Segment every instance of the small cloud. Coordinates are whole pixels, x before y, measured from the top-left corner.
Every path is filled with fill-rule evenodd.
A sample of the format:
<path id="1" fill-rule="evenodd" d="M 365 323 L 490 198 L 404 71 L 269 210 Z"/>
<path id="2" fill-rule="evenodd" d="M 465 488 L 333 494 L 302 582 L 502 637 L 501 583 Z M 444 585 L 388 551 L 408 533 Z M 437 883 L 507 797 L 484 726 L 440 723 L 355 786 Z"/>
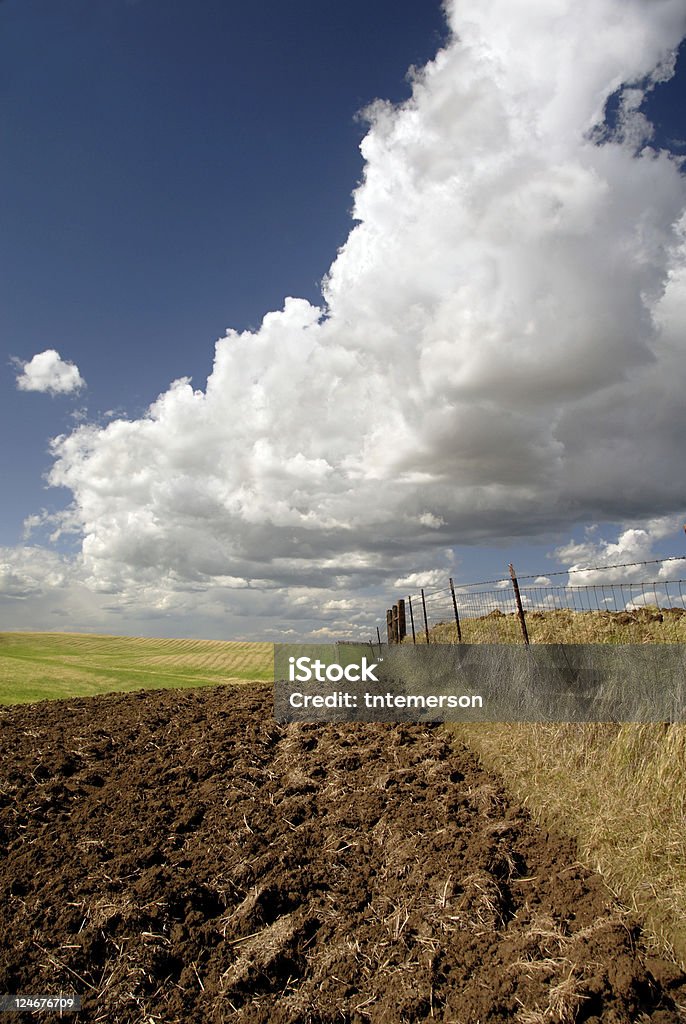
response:
<path id="1" fill-rule="evenodd" d="M 66 394 L 76 392 L 86 385 L 77 366 L 73 363 L 62 359 L 59 353 L 53 349 L 48 349 L 33 356 L 30 361 L 25 362 L 15 359 L 13 361 L 17 367 L 23 371 L 17 378 L 17 389 L 27 391 L 34 391 L 53 394 Z"/>
<path id="2" fill-rule="evenodd" d="M 45 519 L 45 513 L 39 514 L 29 514 L 23 521 L 23 539 L 25 540 L 29 539 L 32 533 L 44 523 Z"/>
<path id="3" fill-rule="evenodd" d="M 356 602 L 351 599 L 331 599 L 323 603 L 323 610 L 327 612 L 346 611 L 350 611 L 354 610 L 356 606 Z"/>
<path id="4" fill-rule="evenodd" d="M 409 574 L 395 580 L 394 585 L 395 589 L 428 588 L 434 588 L 447 585 L 447 578 L 444 570 L 438 569 Z"/>
<path id="5" fill-rule="evenodd" d="M 438 529 L 446 524 L 445 520 L 441 517 L 439 517 L 428 511 L 419 516 L 419 522 L 425 527 L 433 529 Z"/>
<path id="6" fill-rule="evenodd" d="M 323 627 L 310 631 L 309 636 L 313 638 L 322 638 L 327 639 L 340 637 L 343 631 L 325 626 Z"/>

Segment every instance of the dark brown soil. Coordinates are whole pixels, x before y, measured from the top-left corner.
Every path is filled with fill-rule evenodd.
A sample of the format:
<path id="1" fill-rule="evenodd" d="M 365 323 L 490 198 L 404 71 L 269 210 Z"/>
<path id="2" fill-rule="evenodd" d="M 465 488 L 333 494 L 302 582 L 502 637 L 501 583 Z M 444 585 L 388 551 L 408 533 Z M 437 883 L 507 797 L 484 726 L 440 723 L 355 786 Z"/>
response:
<path id="1" fill-rule="evenodd" d="M 271 690 L 217 688 L 118 695 L 7 708 L 0 712 L 0 889 L 0 993 L 82 993 L 85 1009 L 74 1021 L 267 1024 L 399 1024 L 407 1022 L 554 1024 L 644 1022 L 670 1024 L 679 1020 L 678 1004 L 686 1004 L 686 978 L 671 963 L 646 956 L 638 924 L 615 907 L 600 878 L 576 863 L 571 845 L 540 832 L 468 751 L 453 748 L 449 734 L 437 726 L 368 724 L 278 726 L 272 717 Z M 51 1022 L 59 1017 L 45 1012 L 31 1019 Z"/>

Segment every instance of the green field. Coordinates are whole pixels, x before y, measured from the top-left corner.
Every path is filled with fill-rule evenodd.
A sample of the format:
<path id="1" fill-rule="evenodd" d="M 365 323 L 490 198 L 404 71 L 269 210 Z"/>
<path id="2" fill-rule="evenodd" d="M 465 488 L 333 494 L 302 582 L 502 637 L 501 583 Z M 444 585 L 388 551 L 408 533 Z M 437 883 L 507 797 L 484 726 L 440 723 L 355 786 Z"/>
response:
<path id="1" fill-rule="evenodd" d="M 0 634 L 0 704 L 12 704 L 99 694 L 108 692 L 271 681 L 273 669 L 273 647 L 271 643 L 142 638 L 86 634 L 13 632 Z"/>

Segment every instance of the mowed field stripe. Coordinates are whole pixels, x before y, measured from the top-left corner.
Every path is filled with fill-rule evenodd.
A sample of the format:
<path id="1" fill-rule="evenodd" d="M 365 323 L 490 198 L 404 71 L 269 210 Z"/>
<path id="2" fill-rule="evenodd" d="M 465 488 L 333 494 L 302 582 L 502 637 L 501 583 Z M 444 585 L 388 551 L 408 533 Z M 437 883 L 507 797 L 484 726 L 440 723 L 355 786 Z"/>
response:
<path id="1" fill-rule="evenodd" d="M 129 637 L 88 634 L 28 633 L 0 633 L 0 705 L 147 688 L 185 687 L 237 682 L 254 683 L 268 682 L 272 679 L 273 647 L 272 643 Z"/>

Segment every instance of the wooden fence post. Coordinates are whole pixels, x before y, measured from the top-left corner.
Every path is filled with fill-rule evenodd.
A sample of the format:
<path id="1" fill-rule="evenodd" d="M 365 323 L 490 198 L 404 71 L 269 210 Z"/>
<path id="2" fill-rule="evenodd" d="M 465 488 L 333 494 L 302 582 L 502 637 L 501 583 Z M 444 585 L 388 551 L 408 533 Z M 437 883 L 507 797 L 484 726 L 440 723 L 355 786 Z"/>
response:
<path id="1" fill-rule="evenodd" d="M 424 589 L 421 587 L 421 594 L 422 600 L 425 629 L 426 638 L 427 646 L 430 642 L 429 632 L 426 605 Z"/>
<path id="2" fill-rule="evenodd" d="M 457 630 L 458 643 L 462 643 L 461 629 L 454 587 L 452 578 L 449 579 L 451 593 Z"/>
<path id="3" fill-rule="evenodd" d="M 395 603 L 392 610 L 393 614 L 393 631 L 394 643 L 397 644 L 400 642 L 399 637 L 399 622 L 398 605 Z"/>
<path id="4" fill-rule="evenodd" d="M 377 634 L 377 638 L 379 646 L 379 650 L 381 651 L 381 649 L 382 643 L 381 645 L 380 631 L 378 626 L 377 624 L 376 630 Z"/>
<path id="5" fill-rule="evenodd" d="M 404 599 L 398 599 L 398 622 L 399 636 L 398 641 L 400 644 L 406 635 L 406 626 L 405 603 Z"/>
<path id="6" fill-rule="evenodd" d="M 393 614 L 392 609 L 388 609 L 386 614 L 387 634 L 387 641 L 389 646 L 394 642 L 393 633 Z"/>
<path id="7" fill-rule="evenodd" d="M 529 645 L 529 638 L 518 583 L 514 568 L 512 563 L 509 564 L 509 570 L 513 586 L 517 608 L 518 615 L 524 639 L 525 645 Z"/>
<path id="8" fill-rule="evenodd" d="M 414 622 L 413 613 L 412 607 L 411 596 L 408 596 L 408 602 L 410 615 L 410 619 L 412 632 L 413 644 L 416 644 L 416 638 Z"/>

